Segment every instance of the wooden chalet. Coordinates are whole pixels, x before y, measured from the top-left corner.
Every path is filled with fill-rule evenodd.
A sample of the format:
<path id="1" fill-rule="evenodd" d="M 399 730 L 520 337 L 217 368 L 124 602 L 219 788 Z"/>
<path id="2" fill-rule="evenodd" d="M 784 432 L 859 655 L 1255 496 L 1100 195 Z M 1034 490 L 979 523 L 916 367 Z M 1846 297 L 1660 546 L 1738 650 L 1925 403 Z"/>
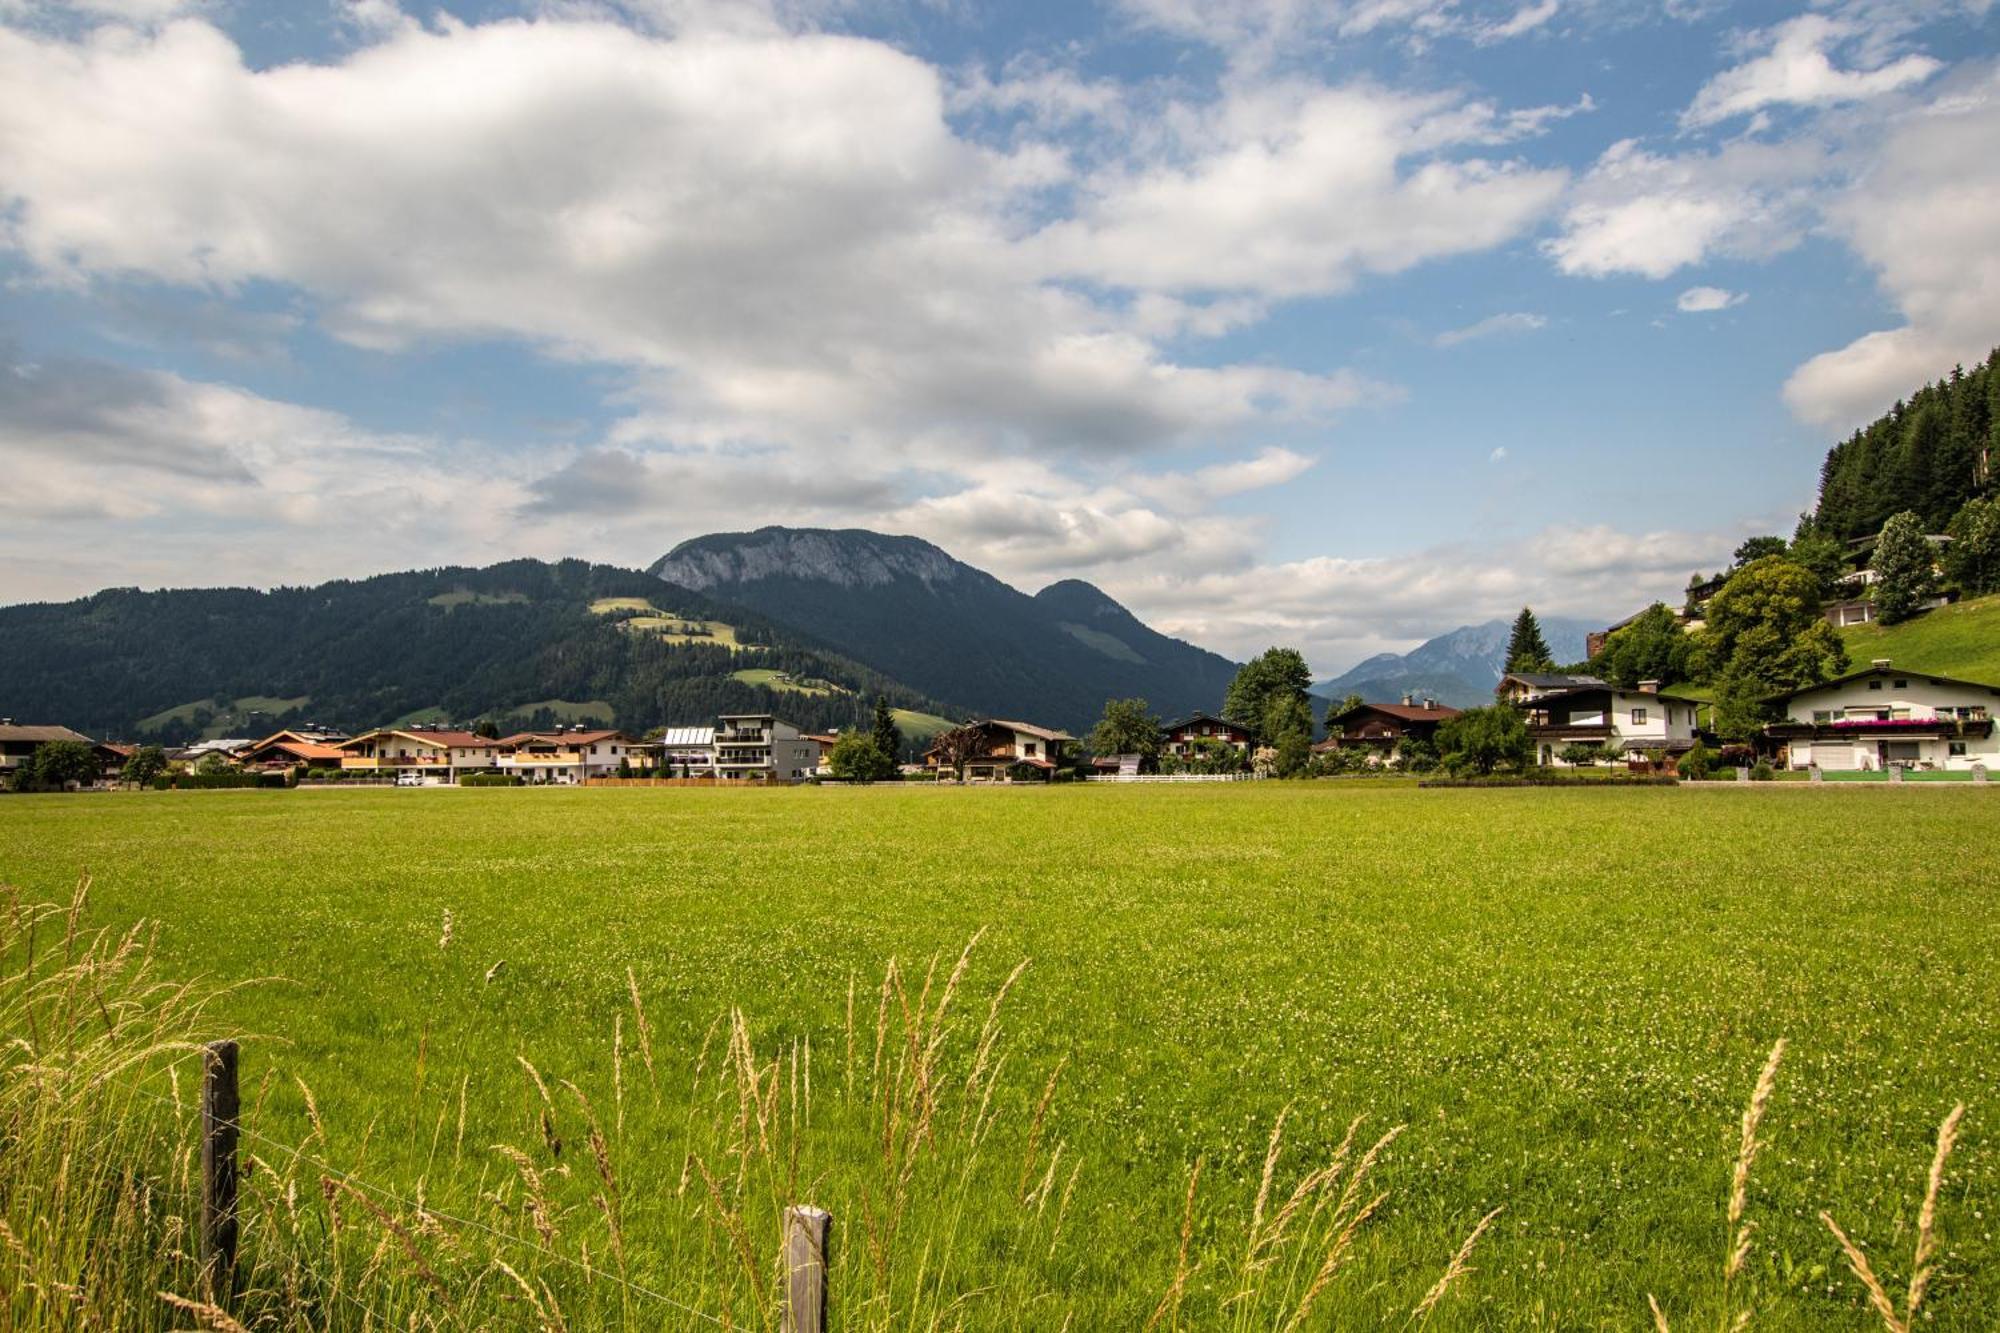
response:
<path id="1" fill-rule="evenodd" d="M 1161 754 L 1186 758 L 1196 753 L 1198 742 L 1224 743 L 1247 755 L 1256 745 L 1256 734 L 1245 725 L 1205 713 L 1196 714 L 1164 724 L 1161 730 Z"/>
<path id="2" fill-rule="evenodd" d="M 1046 781 L 1060 763 L 1065 747 L 1076 740 L 1069 733 L 1015 720 L 990 719 L 964 724 L 981 734 L 976 754 L 964 765 L 965 782 L 1013 782 L 1018 765 L 1027 767 Z M 945 762 L 942 747 L 935 742 L 924 758 L 925 769 L 942 780 L 954 776 L 951 765 Z"/>
<path id="3" fill-rule="evenodd" d="M 1328 738 L 1313 747 L 1315 752 L 1324 753 L 1335 750 L 1361 750 L 1370 752 L 1377 762 L 1393 762 L 1400 757 L 1401 744 L 1407 739 L 1430 740 L 1443 723 L 1459 715 L 1459 710 L 1438 704 L 1435 700 L 1425 699 L 1420 703 L 1407 694 L 1398 704 L 1360 704 L 1327 718 Z"/>

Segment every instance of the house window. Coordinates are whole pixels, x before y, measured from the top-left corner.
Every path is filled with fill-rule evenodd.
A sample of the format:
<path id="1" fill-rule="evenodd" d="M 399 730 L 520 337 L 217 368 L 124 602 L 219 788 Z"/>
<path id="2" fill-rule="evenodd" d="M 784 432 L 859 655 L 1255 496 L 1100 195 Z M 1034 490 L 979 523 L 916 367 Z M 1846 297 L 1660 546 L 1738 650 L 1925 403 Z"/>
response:
<path id="1" fill-rule="evenodd" d="M 1026 757 L 1035 757 L 1037 753 L 1037 743 L 1033 741 L 1027 741 L 1023 747 L 1023 752 Z"/>
<path id="2" fill-rule="evenodd" d="M 1868 690 L 1879 691 L 1884 687 L 1880 678 L 1872 679 L 1868 682 Z"/>
<path id="3" fill-rule="evenodd" d="M 1816 724 L 1826 724 L 1834 721 L 1834 714 L 1832 710 L 1813 710 L 1812 721 Z"/>
<path id="4" fill-rule="evenodd" d="M 1909 688 L 1909 681 L 1906 679 L 1895 679 L 1893 683 L 1894 688 L 1899 690 Z"/>
<path id="5" fill-rule="evenodd" d="M 1633 708 L 1631 712 L 1631 723 L 1635 726 L 1647 725 L 1649 711 L 1645 708 Z"/>
<path id="6" fill-rule="evenodd" d="M 1961 757 L 1967 754 L 1966 742 L 1961 741 L 1950 741 L 1948 745 L 1948 755 L 1955 757 Z"/>

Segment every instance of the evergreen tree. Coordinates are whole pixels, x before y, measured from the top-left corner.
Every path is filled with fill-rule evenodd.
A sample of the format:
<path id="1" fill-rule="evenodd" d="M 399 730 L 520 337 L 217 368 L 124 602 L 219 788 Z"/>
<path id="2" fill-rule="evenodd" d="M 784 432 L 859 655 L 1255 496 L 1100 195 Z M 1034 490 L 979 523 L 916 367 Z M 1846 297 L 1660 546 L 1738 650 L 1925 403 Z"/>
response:
<path id="1" fill-rule="evenodd" d="M 1513 623 L 1507 650 L 1504 670 L 1509 673 L 1520 672 L 1546 672 L 1554 669 L 1553 657 L 1531 608 L 1524 607 Z"/>
<path id="2" fill-rule="evenodd" d="M 1818 581 L 1821 599 L 1828 600 L 1835 598 L 1840 590 L 1839 580 L 1846 571 L 1846 555 L 1844 545 L 1838 539 L 1814 525 L 1808 519 L 1802 519 L 1799 529 L 1785 555 L 1794 562 L 1810 570 Z"/>
<path id="3" fill-rule="evenodd" d="M 903 738 L 887 699 L 879 695 L 875 699 L 872 738 L 876 749 L 887 758 L 892 765 L 900 764 L 904 752 Z"/>
<path id="4" fill-rule="evenodd" d="M 1744 540 L 1734 551 L 1734 567 L 1740 567 L 1768 555 L 1781 555 L 1786 553 L 1787 545 L 1783 538 L 1776 536 L 1754 536 Z"/>
<path id="5" fill-rule="evenodd" d="M 1875 595 L 1878 617 L 1882 624 L 1893 625 L 1915 616 L 1934 589 L 1934 556 L 1920 516 L 1910 510 L 1893 515 L 1883 526 L 1874 551 L 1873 566 L 1878 576 Z"/>

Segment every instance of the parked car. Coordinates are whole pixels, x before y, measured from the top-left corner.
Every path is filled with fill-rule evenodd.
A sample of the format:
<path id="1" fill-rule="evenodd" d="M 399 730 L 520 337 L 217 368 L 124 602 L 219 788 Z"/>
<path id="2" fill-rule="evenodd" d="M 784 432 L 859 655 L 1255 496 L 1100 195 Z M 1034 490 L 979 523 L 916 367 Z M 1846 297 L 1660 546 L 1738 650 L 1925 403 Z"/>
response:
<path id="1" fill-rule="evenodd" d="M 424 785 L 424 780 L 422 774 L 412 771 L 399 772 L 394 784 L 400 787 L 416 787 Z"/>

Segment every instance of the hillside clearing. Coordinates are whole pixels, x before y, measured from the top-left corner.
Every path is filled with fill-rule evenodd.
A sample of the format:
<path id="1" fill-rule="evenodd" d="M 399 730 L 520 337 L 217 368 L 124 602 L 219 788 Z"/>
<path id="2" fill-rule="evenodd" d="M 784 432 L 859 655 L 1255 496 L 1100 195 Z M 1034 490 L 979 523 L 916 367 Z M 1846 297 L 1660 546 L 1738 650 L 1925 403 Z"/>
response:
<path id="1" fill-rule="evenodd" d="M 1202 1160 L 1183 1325 L 1221 1326 L 1273 1122 L 1287 1109 L 1279 1196 L 1365 1112 L 1363 1142 L 1404 1123 L 1372 1180 L 1389 1198 L 1316 1308 L 1315 1327 L 1399 1326 L 1482 1215 L 1503 1205 L 1464 1286 L 1429 1319 L 1431 1329 L 1527 1327 L 1639 1328 L 1652 1292 L 1680 1326 L 1713 1326 L 1736 1118 L 1772 1039 L 1791 1038 L 1749 1195 L 1757 1230 L 1748 1287 L 1760 1330 L 1873 1328 L 1816 1213 L 1828 1207 L 1898 1283 L 1935 1123 L 1956 1099 L 1973 1105 L 1940 1215 L 1947 1254 L 1928 1304 L 1934 1329 L 1989 1328 L 2000 1300 L 1989 1222 L 2000 1184 L 1986 1119 L 2000 1083 L 2000 983 L 1989 963 L 2000 914 L 1986 850 L 1995 796 L 1987 791 L 1632 790 L 1446 792 L 1275 782 L 1218 788 L 651 790 L 144 794 L 0 799 L 0 877 L 33 898 L 66 900 L 81 866 L 97 871 L 84 918 L 96 926 L 159 919 L 162 975 L 281 979 L 224 995 L 217 1016 L 261 1036 L 245 1046 L 246 1116 L 284 1144 L 309 1133 L 301 1079 L 326 1126 L 316 1154 L 431 1207 L 531 1233 L 499 1143 L 532 1155 L 565 1253 L 610 1253 L 580 1096 L 611 1138 L 634 1282 L 754 1325 L 757 1310 L 701 1237 L 705 1170 L 729 1160 L 707 1117 L 738 1115 L 736 1093 L 694 1078 L 723 1057 L 732 1007 L 779 1091 L 809 1072 L 816 1093 L 798 1189 L 836 1212 L 836 1290 L 869 1290 L 867 1209 L 883 1146 L 867 1129 L 869 1073 L 884 962 L 899 959 L 911 1007 L 934 1007 L 952 960 L 976 933 L 941 1088 L 962 1086 L 989 1001 L 1021 959 L 1032 960 L 1003 1003 L 995 1128 L 969 1182 L 920 1172 L 906 1261 L 928 1240 L 936 1300 L 975 1327 L 1141 1327 L 1171 1284 L 1189 1167 Z M 544 1260 L 538 1269 L 577 1328 L 631 1324 L 614 1289 Z M 415 1278 L 380 1290 L 398 1324 L 432 1299 Z M 351 1274 L 384 1236 L 354 1208 Z M 648 1053 L 642 1061 L 627 969 L 644 1003 Z"/>
<path id="2" fill-rule="evenodd" d="M 796 680 L 787 672 L 771 668 L 747 668 L 731 672 L 732 678 L 743 683 L 770 689 L 776 692 L 828 697 L 838 694 L 851 694 L 849 690 L 825 680 Z"/>
<path id="3" fill-rule="evenodd" d="M 232 700 L 222 708 L 210 699 L 199 700 L 162 711 L 139 721 L 135 728 L 140 734 L 155 733 L 176 722 L 191 723 L 200 710 L 211 710 L 215 716 L 200 729 L 202 739 L 214 739 L 242 733 L 240 729 L 254 720 L 266 720 L 306 706 L 312 701 L 310 696 L 302 695 L 291 698 L 268 696 L 246 696 Z"/>
<path id="4" fill-rule="evenodd" d="M 1899 667 L 2000 685 L 2000 594 L 1958 602 L 1926 613 L 1895 626 L 1875 624 L 1852 626 L 1842 631 L 1853 669 L 1863 668 L 1874 659 L 1889 658 Z"/>

